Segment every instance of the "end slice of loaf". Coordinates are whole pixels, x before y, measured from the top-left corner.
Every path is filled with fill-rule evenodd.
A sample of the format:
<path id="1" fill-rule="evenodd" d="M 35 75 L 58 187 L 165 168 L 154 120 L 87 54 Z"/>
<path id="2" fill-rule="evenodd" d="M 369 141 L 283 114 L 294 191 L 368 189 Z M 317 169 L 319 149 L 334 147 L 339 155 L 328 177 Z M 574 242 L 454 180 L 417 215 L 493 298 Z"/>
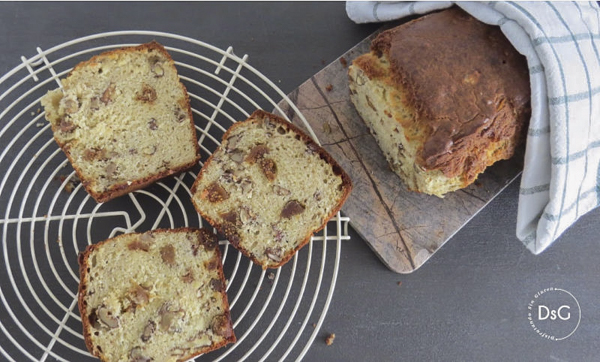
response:
<path id="1" fill-rule="evenodd" d="M 353 187 L 349 177 L 327 152 L 295 126 L 274 115 L 258 110 L 252 114 L 248 120 L 234 124 L 224 135 L 221 145 L 206 162 L 192 188 L 193 202 L 199 213 L 226 236 L 232 245 L 264 269 L 279 267 L 288 261 L 296 251 L 308 243 L 312 234 L 324 227 L 327 222 L 342 206 Z"/>
<path id="2" fill-rule="evenodd" d="M 232 327 L 219 248 L 216 235 L 206 229 L 184 229 L 157 230 L 141 234 L 126 234 L 89 246 L 80 256 L 79 310 L 82 318 L 85 343 L 90 352 L 104 361 L 183 361 L 236 341 Z"/>
<path id="3" fill-rule="evenodd" d="M 104 202 L 150 184 L 159 179 L 192 167 L 199 161 L 199 149 L 187 92 L 179 78 L 173 60 L 163 46 L 155 42 L 132 47 L 105 52 L 77 65 L 62 82 L 63 88 L 48 92 L 41 100 L 46 118 L 51 124 L 55 140 L 67 156 L 89 194 L 98 202 Z"/>
<path id="4" fill-rule="evenodd" d="M 467 186 L 474 182 L 479 174 L 496 161 L 510 158 L 521 141 L 530 115 L 529 98 L 529 77 L 526 59 L 515 50 L 497 26 L 485 25 L 456 7 L 422 17 L 379 34 L 371 45 L 371 52 L 357 57 L 349 68 L 349 85 L 353 104 L 380 146 L 392 170 L 398 174 L 408 189 L 442 197 L 447 193 Z"/>

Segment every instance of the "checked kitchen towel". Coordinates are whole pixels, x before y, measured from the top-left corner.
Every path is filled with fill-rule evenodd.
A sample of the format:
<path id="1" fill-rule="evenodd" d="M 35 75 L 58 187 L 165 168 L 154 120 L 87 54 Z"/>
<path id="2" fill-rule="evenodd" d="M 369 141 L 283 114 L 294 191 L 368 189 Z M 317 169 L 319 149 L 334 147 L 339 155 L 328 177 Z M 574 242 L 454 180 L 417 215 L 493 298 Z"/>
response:
<path id="1" fill-rule="evenodd" d="M 528 132 L 524 168 L 521 180 L 516 235 L 535 255 L 542 252 L 580 217 L 600 204 L 600 8 L 596 2 L 431 2 L 370 2 L 347 2 L 346 7 L 349 18 L 358 23 L 386 21 L 446 8 L 455 4 L 479 20 L 488 24 L 500 26 L 503 32 L 517 50 L 527 57 L 530 75 L 532 115 Z"/>

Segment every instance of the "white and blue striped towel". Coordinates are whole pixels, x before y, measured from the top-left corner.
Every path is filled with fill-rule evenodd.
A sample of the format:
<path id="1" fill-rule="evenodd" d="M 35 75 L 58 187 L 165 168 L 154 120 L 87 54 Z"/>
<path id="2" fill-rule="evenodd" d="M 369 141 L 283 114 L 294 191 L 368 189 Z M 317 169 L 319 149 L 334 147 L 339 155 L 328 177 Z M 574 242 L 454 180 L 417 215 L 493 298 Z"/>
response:
<path id="1" fill-rule="evenodd" d="M 458 6 L 482 22 L 499 26 L 515 48 L 527 58 L 530 73 L 532 114 L 528 132 L 524 168 L 521 180 L 516 236 L 535 254 L 542 252 L 580 217 L 600 204 L 600 10 L 597 3 L 553 2 L 456 2 Z M 346 7 L 349 18 L 358 23 L 385 21 L 445 8 L 452 6 L 453 2 L 347 2 Z"/>

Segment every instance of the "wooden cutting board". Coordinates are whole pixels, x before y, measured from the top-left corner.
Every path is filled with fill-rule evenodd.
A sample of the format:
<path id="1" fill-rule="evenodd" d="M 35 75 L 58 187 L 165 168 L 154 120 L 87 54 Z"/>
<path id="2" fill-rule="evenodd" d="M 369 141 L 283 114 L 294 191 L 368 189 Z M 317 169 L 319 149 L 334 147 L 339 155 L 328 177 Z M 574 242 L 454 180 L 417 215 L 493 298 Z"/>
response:
<path id="1" fill-rule="evenodd" d="M 408 191 L 396 174 L 391 171 L 380 149 L 359 116 L 349 98 L 347 66 L 358 56 L 369 51 L 371 40 L 375 37 L 375 33 L 358 44 L 312 77 L 288 96 L 305 117 L 322 145 L 350 175 L 354 185 L 354 190 L 341 211 L 351 219 L 351 226 L 359 233 L 385 264 L 393 271 L 399 273 L 411 273 L 422 265 L 450 238 L 513 180 L 519 175 L 522 169 L 522 151 L 509 161 L 502 161 L 489 168 L 468 188 L 448 194 L 444 199 Z M 280 107 L 296 125 L 304 128 L 301 121 L 285 102 L 280 102 Z"/>

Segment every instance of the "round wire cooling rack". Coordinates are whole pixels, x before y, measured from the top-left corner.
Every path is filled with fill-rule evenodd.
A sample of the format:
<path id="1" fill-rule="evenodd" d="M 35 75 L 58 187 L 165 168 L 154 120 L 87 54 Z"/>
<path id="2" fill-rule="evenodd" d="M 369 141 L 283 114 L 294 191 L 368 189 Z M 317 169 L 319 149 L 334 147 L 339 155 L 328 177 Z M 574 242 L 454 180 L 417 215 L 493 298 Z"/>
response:
<path id="1" fill-rule="evenodd" d="M 77 255 L 88 245 L 121 233 L 146 231 L 157 228 L 202 227 L 204 223 L 191 204 L 190 188 L 201 166 L 138 191 L 99 205 L 83 189 L 68 161 L 53 139 L 49 125 L 44 119 L 39 100 L 49 90 L 55 88 L 75 64 L 103 51 L 157 40 L 165 46 L 174 59 L 182 81 L 188 90 L 204 161 L 216 148 L 225 130 L 236 121 L 244 119 L 257 108 L 273 110 L 289 120 L 275 100 L 279 100 L 296 114 L 309 134 L 318 142 L 309 125 L 296 107 L 276 85 L 247 63 L 248 56 L 238 57 L 230 46 L 226 51 L 203 42 L 174 34 L 148 31 L 124 31 L 97 34 L 73 40 L 45 50 L 38 48 L 35 57 L 21 57 L 22 63 L 0 78 L 0 221 L 2 236 L 0 247 L 0 355 L 9 361 L 44 360 L 77 361 L 95 360 L 85 348 L 77 305 L 78 270 Z M 342 240 L 348 240 L 348 219 L 338 214 L 288 264 L 276 270 L 263 271 L 222 240 L 221 245 L 228 292 L 237 343 L 196 358 L 197 361 L 214 360 L 269 360 L 302 359 L 318 334 L 332 299 L 338 272 Z"/>

